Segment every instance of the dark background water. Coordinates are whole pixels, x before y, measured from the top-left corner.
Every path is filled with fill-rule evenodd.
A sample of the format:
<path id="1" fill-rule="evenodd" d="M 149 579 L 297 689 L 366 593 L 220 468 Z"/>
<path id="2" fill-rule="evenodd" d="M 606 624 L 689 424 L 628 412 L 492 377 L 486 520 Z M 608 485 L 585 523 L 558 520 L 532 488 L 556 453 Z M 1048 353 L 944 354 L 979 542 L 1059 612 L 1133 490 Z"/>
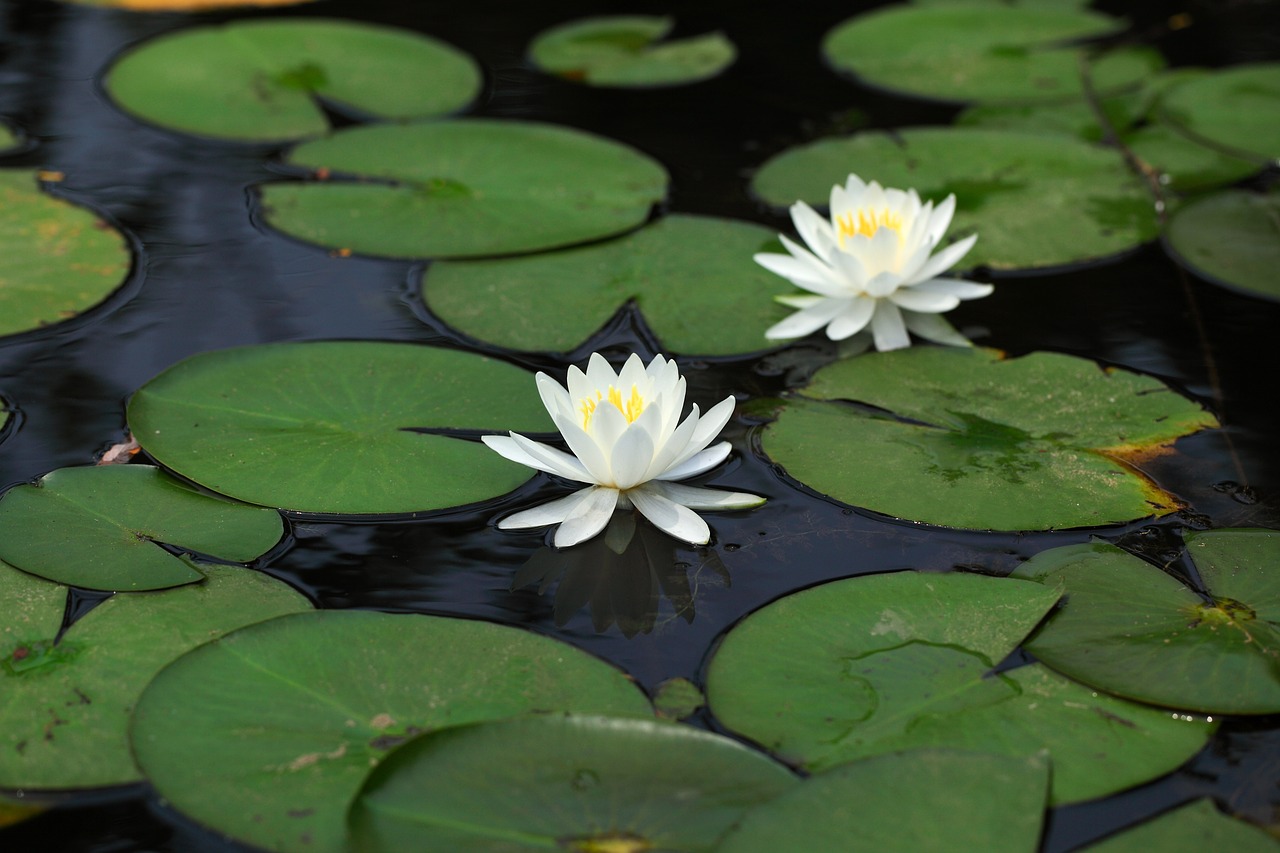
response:
<path id="1" fill-rule="evenodd" d="M 0 115 L 24 131 L 30 143 L 0 165 L 65 173 L 52 192 L 100 212 L 132 238 L 137 258 L 126 284 L 102 305 L 63 325 L 0 340 L 0 394 L 17 413 L 0 448 L 0 489 L 31 480 L 57 467 L 86 464 L 127 434 L 123 408 L 130 393 L 164 368 L 195 352 L 267 341 L 364 338 L 469 346 L 427 313 L 415 294 L 421 264 L 340 257 L 271 232 L 256 216 L 254 185 L 278 176 L 279 147 L 202 141 L 143 125 L 114 108 L 100 87 L 101 72 L 120 51 L 149 36 L 200 23 L 267 15 L 350 17 L 427 32 L 471 53 L 485 69 L 485 90 L 468 114 L 547 121 L 583 128 L 635 146 L 661 161 L 671 173 L 671 191 L 662 211 L 737 217 L 790 231 L 786 215 L 758 204 L 746 188 L 752 170 L 774 153 L 807 140 L 853 128 L 948 123 L 956 109 L 869 91 L 825 68 L 817 46 L 830 26 L 878 3 L 689 1 L 677 9 L 677 37 L 721 28 L 739 48 L 739 60 L 720 78 L 691 86 L 647 91 L 595 90 L 539 75 L 523 59 L 528 40 L 550 24 L 589 14 L 673 12 L 656 4 L 329 1 L 285 9 L 194 16 L 128 13 L 48 2 L 0 1 Z M 291 536 L 262 567 L 328 607 L 360 607 L 464 616 L 515 624 L 571 642 L 621 666 L 648 689 L 675 675 L 697 680 L 716 640 L 736 619 L 786 593 L 829 579 L 895 569 L 1007 571 L 1031 554 L 1100 533 L 1157 560 L 1171 559 L 1184 527 L 1279 526 L 1275 339 L 1280 306 L 1218 288 L 1184 274 L 1153 244 L 1100 268 L 1033 277 L 999 277 L 995 294 L 952 315 L 977 342 L 1019 353 L 1046 348 L 1156 375 L 1214 410 L 1225 427 L 1178 441 L 1176 454 L 1149 462 L 1148 473 L 1190 505 L 1186 513 L 1105 530 L 994 534 L 929 528 L 839 506 L 791 482 L 758 453 L 757 425 L 742 417 L 726 433 L 741 451 L 715 482 L 770 497 L 760 510 L 709 516 L 716 537 L 710 549 L 660 548 L 649 559 L 603 571 L 590 553 L 573 566 L 555 565 L 547 588 L 512 586 L 522 567 L 543 545 L 544 533 L 498 534 L 489 523 L 495 512 L 556 491 L 540 478 L 502 501 L 419 520 L 354 523 L 293 517 Z M 1230 720 L 1203 753 L 1169 777 L 1103 801 L 1058 809 L 1050 815 L 1045 851 L 1064 851 L 1196 796 L 1209 796 L 1259 823 L 1280 819 L 1280 717 Z M 76 797 L 52 813 L 0 833 L 0 850 L 231 850 L 237 847 L 184 823 L 140 785 L 126 790 Z M 1162 2 L 1097 4 L 1135 19 L 1134 37 L 1159 48 L 1173 64 L 1223 65 L 1280 58 L 1280 5 L 1275 2 Z M 694 399 L 706 403 L 733 392 L 743 400 L 780 393 L 832 356 L 824 345 L 799 345 L 785 354 L 734 360 L 680 360 Z M 624 314 L 576 352 L 651 350 L 652 338 L 635 316 Z M 516 363 L 561 374 L 566 363 L 553 355 L 500 354 Z M 1170 33 L 1163 23 L 1176 12 L 1190 13 L 1192 26 Z"/>

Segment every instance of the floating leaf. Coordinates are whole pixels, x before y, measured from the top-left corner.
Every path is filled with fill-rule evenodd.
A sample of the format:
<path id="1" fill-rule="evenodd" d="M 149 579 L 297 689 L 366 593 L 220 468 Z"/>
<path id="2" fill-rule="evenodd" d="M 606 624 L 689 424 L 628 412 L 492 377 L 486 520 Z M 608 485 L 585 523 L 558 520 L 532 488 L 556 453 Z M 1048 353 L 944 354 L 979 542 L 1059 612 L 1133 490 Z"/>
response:
<path id="1" fill-rule="evenodd" d="M 798 481 L 839 501 L 894 516 L 950 527 L 1008 530 L 1028 530 L 1105 525 L 1173 511 L 1179 502 L 1132 467 L 1130 462 L 1157 454 L 1179 437 L 1216 424 L 1214 417 L 1154 379 L 1062 354 L 1039 353 L 1003 360 L 996 351 L 927 347 L 865 355 L 821 368 L 801 394 L 784 401 L 779 418 L 764 431 L 763 449 Z"/>
<path id="2" fill-rule="evenodd" d="M 956 212 L 949 235 L 954 239 L 976 231 L 980 238 L 961 263 L 965 266 L 987 265 L 997 269 L 1034 269 L 1108 259 L 1155 237 L 1159 231 L 1154 206 L 1145 184 L 1130 172 L 1118 152 L 1062 136 L 1023 131 L 976 128 L 916 128 L 891 133 L 867 132 L 844 138 L 822 140 L 786 151 L 766 162 L 753 178 L 752 189 L 768 203 L 781 206 L 799 200 L 825 206 L 833 184 L 841 183 L 852 168 L 861 178 L 887 186 L 916 188 L 923 199 L 940 202 L 949 194 L 956 194 Z"/>
<path id="3" fill-rule="evenodd" d="M 848 850 L 886 853 L 950 853 L 961 849 L 989 853 L 1033 853 L 1038 849 L 1049 780 L 1047 763 L 1040 755 L 1020 758 L 939 750 L 918 750 L 875 757 L 840 766 L 808 779 L 793 790 L 749 812 L 717 849 L 717 853 L 773 853 L 784 850 L 832 851 Z"/>
<path id="4" fill-rule="evenodd" d="M 21 139 L 15 130 L 2 122 L 0 122 L 0 151 L 4 151 L 16 147 L 20 144 Z"/>
<path id="5" fill-rule="evenodd" d="M 797 786 L 797 778 L 782 766 L 728 738 L 687 727 L 649 720 L 596 717 L 550 716 L 451 728 L 424 736 L 397 750 L 371 775 L 352 812 L 351 825 L 356 848 L 363 851 L 447 850 L 456 853 L 545 849 L 581 851 L 709 850 L 743 813 Z"/>
<path id="6" fill-rule="evenodd" d="M 582 18 L 553 27 L 540 33 L 530 46 L 530 57 L 537 66 L 550 73 L 597 86 L 639 87 L 676 85 L 695 82 L 717 75 L 735 61 L 735 46 L 720 32 L 657 44 L 671 31 L 674 21 L 667 17 L 623 15 Z"/>
<path id="7" fill-rule="evenodd" d="M 528 471 L 514 466 L 476 441 L 448 433 L 481 430 L 535 432 L 552 430 L 531 375 L 511 365 L 469 353 L 403 344 L 355 341 L 275 344 L 202 353 L 177 364 L 142 387 L 129 404 L 129 421 L 136 439 L 156 460 L 210 489 L 253 503 L 313 513 L 403 513 L 456 506 L 504 494 L 528 478 Z"/>
<path id="8" fill-rule="evenodd" d="M 965 3 L 952 5 L 894 5 L 850 18 L 834 28 L 823 40 L 823 54 L 836 69 L 852 74 L 869 85 L 914 96 L 947 101 L 1045 101 L 1077 97 L 1082 94 L 1081 65 L 1090 54 L 1078 41 L 1115 34 L 1125 22 L 1099 13 L 1074 9 Z M 1136 84 L 1162 65 L 1159 55 L 1147 49 L 1123 49 L 1110 52 L 1090 64 L 1094 88 L 1103 93 Z"/>
<path id="9" fill-rule="evenodd" d="M 209 566 L 205 583 L 157 592 L 114 595 L 74 623 L 58 641 L 67 589 L 0 564 L 0 719 L 0 789 L 62 789 L 125 784 L 141 780 L 127 743 L 127 723 L 140 694 L 157 672 L 190 649 L 244 625 L 283 614 L 309 609 L 309 603 L 290 587 L 263 574 L 240 568 Z"/>
<path id="10" fill-rule="evenodd" d="M 1194 138 L 1263 161 L 1280 158 L 1280 62 L 1226 68 L 1188 80 L 1170 88 L 1160 100 L 1160 114 L 1163 119 Z"/>
<path id="11" fill-rule="evenodd" d="M 1171 771 L 1200 749 L 1214 725 L 1095 693 L 1036 665 L 992 672 L 1052 605 L 1059 592 L 1044 586 L 1037 593 L 1024 581 L 955 574 L 941 575 L 902 572 L 833 582 L 790 595 L 750 615 L 730 631 L 708 665 L 707 694 L 712 713 L 724 725 L 814 772 L 860 758 L 923 746 L 957 748 L 1025 758 L 1047 749 L 1052 762 L 1052 802 L 1056 804 L 1103 796 Z"/>
<path id="12" fill-rule="evenodd" d="M 458 110 L 476 97 L 481 81 L 479 70 L 469 56 L 429 36 L 398 29 L 339 20 L 249 20 L 187 29 L 149 41 L 124 55 L 108 72 L 104 87 L 127 112 L 166 128 L 205 136 L 246 141 L 282 141 L 323 134 L 330 128 L 323 107 L 380 118 L 401 119 L 442 115 Z"/>
<path id="13" fill-rule="evenodd" d="M 458 330 L 476 338 L 514 349 L 566 352 L 595 332 L 628 301 L 634 300 L 668 351 L 707 356 L 757 351 L 769 347 L 763 331 L 789 313 L 772 299 L 787 286 L 752 260 L 753 254 L 773 245 L 777 233 L 751 223 L 673 214 L 627 236 L 590 246 L 512 259 L 433 263 L 423 280 L 423 299 L 432 312 Z"/>
<path id="14" fill-rule="evenodd" d="M 16 486 L 0 498 L 0 557 L 21 570 L 65 584 L 97 590 L 150 590 L 197 582 L 204 576 L 189 558 L 172 555 L 160 543 L 230 561 L 247 562 L 262 555 L 279 541 L 284 532 L 281 518 L 275 511 L 233 503 L 198 492 L 150 466 L 118 465 L 102 467 L 64 468 L 45 475 L 37 484 Z"/>
<path id="15" fill-rule="evenodd" d="M 677 677 L 665 680 L 659 686 L 654 699 L 654 704 L 659 717 L 672 720 L 682 720 L 691 716 L 704 706 L 705 698 L 699 688 L 687 679 Z"/>
<path id="16" fill-rule="evenodd" d="M 439 728 L 536 712 L 570 711 L 628 716 L 652 716 L 652 707 L 626 675 L 573 647 L 514 628 L 456 619 L 359 611 L 322 611 L 273 620 L 214 642 L 177 661 L 154 680 L 138 704 L 132 736 L 138 762 L 161 795 L 195 820 L 249 844 L 279 851 L 340 851 L 346 849 L 345 814 L 370 770 L 393 748 L 414 735 Z"/>
<path id="17" fill-rule="evenodd" d="M 1261 830 L 1242 821 L 1233 819 L 1220 812 L 1209 799 L 1200 799 L 1088 847 L 1089 853 L 1200 853 L 1207 851 L 1274 851 L 1280 848 L 1280 843 Z"/>
<path id="18" fill-rule="evenodd" d="M 1214 283 L 1243 290 L 1251 295 L 1274 300 L 1280 299 L 1280 279 L 1276 274 L 1280 257 L 1280 192 L 1261 194 L 1238 190 L 1225 190 L 1198 199 L 1177 210 L 1169 222 L 1165 246 L 1176 260 L 1198 275 Z"/>
<path id="19" fill-rule="evenodd" d="M 120 285 L 130 269 L 130 252 L 123 237 L 90 211 L 44 194 L 37 188 L 34 173 L 20 170 L 0 170 L 0 263 L 0 334 L 12 334 L 62 321 L 99 303 Z"/>
<path id="20" fill-rule="evenodd" d="M 1209 596 L 1202 596 L 1164 572 L 1108 543 L 1098 543 L 1046 550 L 1018 568 L 1013 574 L 1067 590 L 1067 601 L 1027 643 L 1029 650 L 1041 661 L 1072 678 L 1105 691 L 1152 704 L 1209 713 L 1252 714 L 1280 712 L 1280 557 L 1280 530 L 1219 530 L 1187 534 L 1187 552 L 1195 561 Z"/>
<path id="21" fill-rule="evenodd" d="M 267 222 L 291 236 L 337 249 L 395 257 L 477 256 L 526 252 L 568 245 L 615 234 L 641 224 L 666 191 L 667 173 L 658 163 L 630 147 L 576 130 L 533 122 L 475 119 L 404 126 L 394 125 L 353 128 L 295 148 L 287 159 L 292 164 L 331 172 L 351 179 L 270 183 L 261 188 Z"/>

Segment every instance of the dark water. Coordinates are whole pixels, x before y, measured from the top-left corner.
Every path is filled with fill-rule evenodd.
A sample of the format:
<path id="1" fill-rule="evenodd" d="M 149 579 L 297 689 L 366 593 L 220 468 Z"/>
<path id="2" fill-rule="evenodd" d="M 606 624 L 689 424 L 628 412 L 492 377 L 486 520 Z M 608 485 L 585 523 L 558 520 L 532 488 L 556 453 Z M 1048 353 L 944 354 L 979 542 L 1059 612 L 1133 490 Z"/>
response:
<path id="1" fill-rule="evenodd" d="M 1124 528 L 1010 535 L 941 530 L 848 509 L 807 493 L 754 453 L 740 454 L 716 482 L 770 497 L 759 511 L 710 516 L 716 539 L 708 550 L 663 545 L 606 576 L 592 559 L 544 567 L 545 592 L 524 566 L 543 544 L 543 533 L 497 534 L 488 526 L 495 505 L 422 520 L 356 524 L 295 517 L 290 540 L 264 568 L 308 593 L 320 607 L 358 607 L 475 617 L 514 624 L 570 642 L 621 666 L 649 689 L 673 675 L 697 680 L 716 639 L 739 618 L 783 594 L 830 579 L 895 569 L 1007 571 L 1033 553 L 1100 533 L 1155 558 L 1169 557 L 1184 527 L 1280 526 L 1275 379 L 1279 305 L 1234 294 L 1184 275 L 1153 245 L 1104 268 L 1030 278 L 1000 278 L 995 294 L 952 315 L 977 341 L 1018 353 L 1041 349 L 1065 352 L 1156 375 L 1214 410 L 1226 427 L 1179 441 L 1177 454 L 1150 462 L 1148 474 L 1189 503 L 1189 512 Z M 270 232 L 256 217 L 253 185 L 274 177 L 278 148 L 202 141 L 146 127 L 114 109 L 100 88 L 101 71 L 120 50 L 148 36 L 232 15 L 137 14 L 42 2 L 6 1 L 0 4 L 0 115 L 25 131 L 32 143 L 0 165 L 62 171 L 55 193 L 92 208 L 131 235 L 138 255 L 127 284 L 104 304 L 67 324 L 0 341 L 0 393 L 20 413 L 0 449 L 0 489 L 62 467 L 86 464 L 125 435 L 124 401 L 144 381 L 193 352 L 268 341 L 358 338 L 464 345 L 423 309 L 414 292 L 420 264 L 339 257 Z M 579 127 L 629 143 L 662 161 L 673 177 L 665 211 L 732 216 L 790 231 L 789 220 L 756 204 L 746 189 L 750 170 L 781 149 L 843 129 L 947 123 L 954 109 L 882 95 L 840 79 L 821 64 L 816 45 L 829 27 L 873 3 L 690 2 L 679 11 L 677 35 L 724 29 L 741 56 L 724 77 L 693 86 L 653 91 L 599 91 L 552 80 L 528 69 L 522 55 L 530 37 L 552 23 L 587 14 L 671 11 L 649 3 L 430 3 L 333 0 L 273 13 L 355 18 L 425 31 L 472 53 L 486 70 L 486 89 L 471 114 L 549 121 Z M 1043 849 L 1062 852 L 1196 796 L 1212 795 L 1226 808 L 1261 823 L 1280 818 L 1280 717 L 1229 721 L 1201 755 L 1167 778 L 1100 802 L 1054 810 Z M 238 849 L 185 823 L 140 787 L 84 798 L 0 835 L 0 850 L 186 851 Z M 1099 4 L 1136 17 L 1135 33 L 1179 64 L 1221 65 L 1280 58 L 1280 5 L 1274 2 L 1175 3 Z M 784 357 L 681 362 L 695 400 L 768 396 L 783 391 L 832 355 L 822 346 L 800 346 Z M 628 314 L 580 349 L 649 350 L 651 335 Z M 726 433 L 738 448 L 757 449 L 756 425 L 742 419 Z M 555 490 L 538 479 L 500 505 L 509 508 Z M 504 355 L 529 368 L 563 370 L 557 357 Z M 1161 28 L 1168 14 L 1186 11 L 1194 24 L 1173 34 Z"/>

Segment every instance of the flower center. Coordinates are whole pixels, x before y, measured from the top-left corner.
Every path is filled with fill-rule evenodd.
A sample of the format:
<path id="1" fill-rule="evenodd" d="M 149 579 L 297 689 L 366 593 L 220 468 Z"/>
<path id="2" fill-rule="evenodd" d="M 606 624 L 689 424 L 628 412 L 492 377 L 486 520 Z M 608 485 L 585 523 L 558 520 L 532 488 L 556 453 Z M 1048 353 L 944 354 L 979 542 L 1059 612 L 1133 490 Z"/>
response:
<path id="1" fill-rule="evenodd" d="M 633 383 L 629 396 L 624 400 L 620 390 L 611 385 L 607 388 L 607 393 L 596 390 L 594 399 L 589 396 L 582 399 L 579 405 L 579 410 L 583 413 L 583 430 L 588 430 L 592 416 L 600 404 L 612 405 L 622 413 L 628 423 L 634 422 L 642 413 L 646 405 L 646 401 Z"/>
<path id="2" fill-rule="evenodd" d="M 843 248 L 845 240 L 860 235 L 870 237 L 874 235 L 882 228 L 889 228 L 901 236 L 902 222 L 900 214 L 891 212 L 887 209 L 878 211 L 863 209 L 848 211 L 835 217 L 834 223 L 837 227 L 839 244 Z"/>

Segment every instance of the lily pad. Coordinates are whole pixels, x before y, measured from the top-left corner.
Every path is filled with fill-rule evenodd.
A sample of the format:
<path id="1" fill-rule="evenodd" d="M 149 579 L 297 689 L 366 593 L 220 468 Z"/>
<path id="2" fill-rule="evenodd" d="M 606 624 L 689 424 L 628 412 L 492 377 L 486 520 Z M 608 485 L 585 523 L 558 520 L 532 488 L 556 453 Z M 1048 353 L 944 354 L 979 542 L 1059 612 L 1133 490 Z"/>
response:
<path id="1" fill-rule="evenodd" d="M 1240 289 L 1251 295 L 1280 301 L 1280 281 L 1275 272 L 1280 265 L 1280 192 L 1261 194 L 1238 190 L 1225 190 L 1198 199 L 1177 210 L 1170 220 L 1166 237 L 1166 248 L 1177 261 L 1199 276 L 1217 284 Z"/>
<path id="2" fill-rule="evenodd" d="M 763 450 L 799 482 L 843 502 L 893 516 L 949 527 L 1007 530 L 1032 530 L 1113 524 L 1175 510 L 1180 502 L 1141 474 L 1131 463 L 1162 453 L 1177 438 L 1217 424 L 1212 415 L 1154 379 L 1062 354 L 1037 353 L 1005 360 L 994 350 L 926 347 L 865 355 L 819 369 L 808 387 L 784 402 L 776 421 L 764 429 Z"/>
<path id="3" fill-rule="evenodd" d="M 961 262 L 966 268 L 983 264 L 999 270 L 1047 268 L 1109 259 L 1158 236 L 1155 208 L 1145 184 L 1130 171 L 1117 151 L 1062 136 L 1035 132 L 978 128 L 917 128 L 893 132 L 865 132 L 842 138 L 826 139 L 785 151 L 765 163 L 753 178 L 752 189 L 769 204 L 784 206 L 800 199 L 814 205 L 826 205 L 833 184 L 841 182 L 852 166 L 860 177 L 894 187 L 914 187 L 924 199 L 939 202 L 949 194 L 956 195 L 956 212 L 949 235 L 954 240 L 976 231 L 979 241 Z"/>
<path id="4" fill-rule="evenodd" d="M 1215 727 L 1210 723 L 1098 694 L 1037 665 L 994 671 L 1054 603 L 1059 591 L 1044 586 L 1037 593 L 1024 581 L 955 574 L 939 575 L 902 572 L 833 582 L 790 595 L 754 613 L 730 631 L 708 665 L 707 696 L 712 713 L 725 727 L 814 772 L 856 759 L 918 747 L 944 747 L 1026 758 L 1046 749 L 1052 762 L 1052 804 L 1102 797 L 1173 770 L 1202 747 Z"/>
<path id="5" fill-rule="evenodd" d="M 122 235 L 90 211 L 39 191 L 34 173 L 20 170 L 0 170 L 0 265 L 0 335 L 27 331 L 68 319 L 98 303 L 121 285 L 129 270 L 132 256 Z"/>
<path id="6" fill-rule="evenodd" d="M 1081 65 L 1089 56 L 1089 48 L 1077 42 L 1115 34 L 1126 25 L 1122 20 L 1094 12 L 1076 9 L 965 3 L 950 5 L 895 5 L 850 18 L 829 31 L 822 45 L 823 55 L 838 70 L 850 73 L 869 85 L 917 97 L 956 102 L 984 101 L 1017 102 L 1059 100 L 1081 96 L 1083 92 Z M 1122 49 L 1109 52 L 1090 63 L 1094 88 L 1105 94 L 1137 83 L 1163 65 L 1158 54 L 1148 49 Z"/>
<path id="7" fill-rule="evenodd" d="M 530 46 L 530 58 L 544 71 L 595 86 L 635 87 L 668 86 L 695 82 L 718 75 L 735 60 L 735 46 L 720 32 L 660 43 L 673 27 L 674 21 L 670 17 L 622 15 L 581 18 L 553 27 L 540 33 Z"/>
<path id="8" fill-rule="evenodd" d="M 513 628 L 465 620 L 359 611 L 319 611 L 269 621 L 212 643 L 177 661 L 154 680 L 137 705 L 132 736 L 136 759 L 160 794 L 193 819 L 249 844 L 277 851 L 341 851 L 347 849 L 345 815 L 367 775 L 392 749 L 414 735 L 440 728 L 535 712 L 574 711 L 591 714 L 652 717 L 650 702 L 622 672 L 568 645 Z"/>
<path id="9" fill-rule="evenodd" d="M 526 252 L 559 247 L 616 234 L 642 224 L 666 190 L 667 173 L 657 162 L 627 146 L 577 130 L 533 122 L 475 119 L 434 123 L 353 128 L 293 149 L 286 162 L 339 175 L 344 179 L 270 183 L 261 188 L 266 221 L 286 234 L 331 248 L 392 257 L 468 257 Z"/>
<path id="10" fill-rule="evenodd" d="M 772 299 L 780 290 L 779 278 L 752 261 L 752 254 L 775 245 L 777 233 L 751 223 L 674 214 L 626 236 L 603 243 L 523 258 L 433 263 L 423 280 L 423 299 L 431 311 L 454 328 L 476 338 L 514 349 L 567 352 L 585 340 L 629 301 L 634 301 L 667 350 L 688 354 L 719 355 L 758 351 L 769 346 L 763 332 L 789 312 Z"/>
<path id="11" fill-rule="evenodd" d="M 716 853 L 773 853 L 784 850 L 832 851 L 845 850 L 884 853 L 951 853 L 960 849 L 992 853 L 1033 853 L 1038 849 L 1049 780 L 1047 761 L 1040 755 L 1021 758 L 940 750 L 915 750 L 865 759 L 813 776 L 791 791 L 749 812 L 718 848 Z"/>
<path id="12" fill-rule="evenodd" d="M 596 717 L 552 716 L 455 727 L 423 736 L 394 752 L 370 777 L 352 812 L 351 825 L 356 848 L 363 851 L 447 850 L 456 853 L 490 853 L 533 850 L 597 851 L 710 850 L 742 814 L 795 787 L 799 780 L 783 766 L 728 738 L 688 727 L 649 720 Z"/>
<path id="13" fill-rule="evenodd" d="M 248 562 L 262 555 L 278 542 L 285 531 L 279 514 L 271 510 L 233 503 L 198 492 L 150 466 L 114 465 L 97 467 L 60 469 L 44 476 L 37 484 L 16 486 L 0 498 L 0 557 L 21 570 L 72 586 L 111 591 L 160 589 L 200 581 L 204 574 L 188 557 L 174 555 L 159 543 L 229 561 Z"/>
<path id="14" fill-rule="evenodd" d="M 1165 93 L 1160 103 L 1160 112 L 1163 119 L 1194 138 L 1263 161 L 1280 158 L 1280 63 L 1264 63 L 1227 68 L 1182 82 Z"/>
<path id="15" fill-rule="evenodd" d="M 1280 851 L 1280 842 L 1262 830 L 1223 814 L 1207 799 L 1201 799 L 1088 847 L 1089 853 L 1200 853 L 1210 850 L 1231 851 Z"/>
<path id="16" fill-rule="evenodd" d="M 1018 568 L 1013 574 L 1067 590 L 1067 601 L 1027 643 L 1029 650 L 1042 662 L 1070 677 L 1110 693 L 1153 704 L 1208 713 L 1255 714 L 1280 712 L 1280 560 L 1280 531 L 1240 529 L 1190 533 L 1186 537 L 1188 554 L 1194 559 L 1208 594 L 1203 596 L 1157 568 L 1106 542 L 1046 550 Z"/>
<path id="17" fill-rule="evenodd" d="M 148 382 L 132 397 L 127 414 L 135 437 L 155 459 L 201 485 L 251 503 L 313 513 L 404 513 L 456 506 L 501 495 L 528 479 L 528 471 L 511 465 L 474 438 L 474 431 L 552 431 L 530 374 L 505 363 L 464 352 L 403 344 L 352 341 L 274 344 L 203 353 L 187 359 Z"/>
<path id="18" fill-rule="evenodd" d="M 127 723 L 140 694 L 157 672 L 190 649 L 246 624 L 311 608 L 307 600 L 286 585 L 263 574 L 240 568 L 210 566 L 204 583 L 158 592 L 114 595 L 77 621 L 59 638 L 67 589 L 0 564 L 0 755 L 0 788 L 29 790 L 79 788 L 125 784 L 141 780 L 127 741 Z"/>
<path id="19" fill-rule="evenodd" d="M 133 115 L 166 128 L 204 136 L 245 141 L 284 141 L 322 134 L 329 130 L 325 106 L 356 115 L 388 119 L 404 119 L 445 115 L 461 108 L 477 97 L 482 77 L 473 59 L 439 40 L 405 30 L 346 21 L 317 19 L 243 21 L 186 29 L 144 43 L 118 60 L 108 71 L 104 87 L 119 105 Z"/>

